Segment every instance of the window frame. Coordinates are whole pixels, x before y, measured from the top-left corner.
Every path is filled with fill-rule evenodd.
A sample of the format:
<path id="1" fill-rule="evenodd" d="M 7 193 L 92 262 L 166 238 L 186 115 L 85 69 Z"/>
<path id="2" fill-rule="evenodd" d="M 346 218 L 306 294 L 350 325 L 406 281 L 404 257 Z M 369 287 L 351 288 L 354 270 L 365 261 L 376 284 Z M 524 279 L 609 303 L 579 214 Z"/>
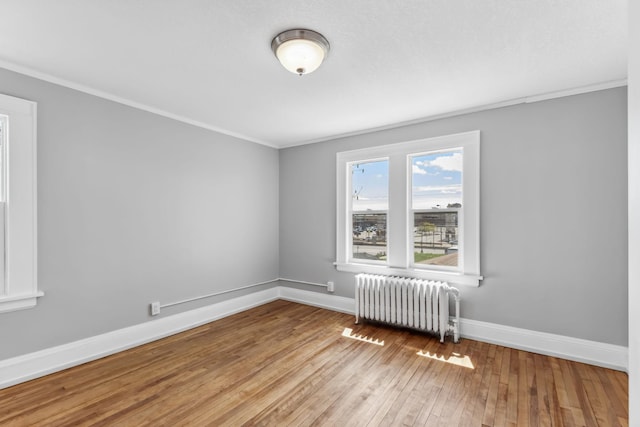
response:
<path id="1" fill-rule="evenodd" d="M 37 160 L 36 130 L 37 120 L 37 103 L 6 95 L 0 93 L 0 115 L 7 117 L 6 127 L 3 131 L 2 157 L 3 189 L 4 199 L 0 204 L 4 209 L 4 221 L 0 221 L 0 227 L 5 236 L 0 242 L 1 254 L 4 261 L 4 267 L 1 272 L 5 282 L 0 284 L 0 313 L 29 308 L 36 305 L 38 297 L 44 294 L 38 290 L 37 275 Z"/>
<path id="2" fill-rule="evenodd" d="M 422 139 L 336 153 L 337 190 L 336 259 L 335 265 L 338 271 L 357 273 L 361 272 L 390 275 L 398 275 L 435 280 L 443 280 L 451 283 L 477 287 L 483 278 L 480 272 L 480 130 Z M 413 266 L 413 209 L 411 203 L 412 188 L 411 157 L 420 154 L 455 149 L 460 147 L 463 151 L 463 172 L 462 176 L 463 192 L 462 208 L 458 211 L 459 231 L 463 244 L 459 246 L 460 265 L 456 270 Z M 383 265 L 354 262 L 350 254 L 351 247 L 350 202 L 351 193 L 349 165 L 355 162 L 383 158 L 389 158 L 389 201 L 387 223 L 387 263 Z"/>

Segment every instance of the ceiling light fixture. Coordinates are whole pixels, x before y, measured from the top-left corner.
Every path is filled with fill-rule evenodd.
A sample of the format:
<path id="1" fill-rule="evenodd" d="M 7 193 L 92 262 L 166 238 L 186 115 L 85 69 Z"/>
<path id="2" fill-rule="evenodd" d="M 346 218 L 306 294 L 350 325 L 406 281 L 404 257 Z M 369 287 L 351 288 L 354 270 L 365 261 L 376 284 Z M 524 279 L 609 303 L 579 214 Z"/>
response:
<path id="1" fill-rule="evenodd" d="M 306 29 L 290 29 L 279 34 L 271 41 L 271 48 L 278 59 L 285 69 L 300 76 L 311 73 L 319 67 L 329 52 L 330 46 L 326 38 L 320 34 L 314 31 Z"/>

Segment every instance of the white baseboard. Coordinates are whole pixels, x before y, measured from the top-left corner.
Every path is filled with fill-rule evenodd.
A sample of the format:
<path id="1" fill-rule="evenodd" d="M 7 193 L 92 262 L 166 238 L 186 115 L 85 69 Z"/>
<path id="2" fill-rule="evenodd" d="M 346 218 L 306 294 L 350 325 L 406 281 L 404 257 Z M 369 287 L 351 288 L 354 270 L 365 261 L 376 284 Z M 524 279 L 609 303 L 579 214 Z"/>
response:
<path id="1" fill-rule="evenodd" d="M 628 347 L 564 336 L 485 322 L 460 318 L 460 324 L 461 336 L 479 341 L 496 344 L 508 347 L 589 364 L 613 369 L 628 372 Z"/>
<path id="2" fill-rule="evenodd" d="M 580 362 L 613 369 L 628 372 L 628 347 L 570 337 L 484 322 L 460 318 L 460 329 L 461 337 L 541 354 Z M 281 287 L 281 298 L 346 313 L 353 314 L 355 302 L 352 298 L 339 297 L 325 294 Z"/>
<path id="3" fill-rule="evenodd" d="M 254 307 L 279 299 L 301 303 L 350 314 L 354 314 L 354 299 L 282 286 L 278 286 L 207 306 L 55 347 L 0 361 L 0 389 L 52 373 L 175 334 Z M 620 346 L 528 330 L 466 319 L 461 319 L 461 337 L 486 342 L 624 371 L 628 371 L 628 348 Z"/>
<path id="4" fill-rule="evenodd" d="M 0 361 L 0 389 L 94 360 L 131 348 L 175 334 L 278 299 L 278 287 L 252 293 L 200 308 L 161 318 L 140 324 L 32 353 Z"/>
<path id="5" fill-rule="evenodd" d="M 353 298 L 342 297 L 325 293 L 314 292 L 283 286 L 278 287 L 279 297 L 284 300 L 305 304 L 340 312 L 350 314 L 354 314 L 354 305 L 355 303 Z"/>

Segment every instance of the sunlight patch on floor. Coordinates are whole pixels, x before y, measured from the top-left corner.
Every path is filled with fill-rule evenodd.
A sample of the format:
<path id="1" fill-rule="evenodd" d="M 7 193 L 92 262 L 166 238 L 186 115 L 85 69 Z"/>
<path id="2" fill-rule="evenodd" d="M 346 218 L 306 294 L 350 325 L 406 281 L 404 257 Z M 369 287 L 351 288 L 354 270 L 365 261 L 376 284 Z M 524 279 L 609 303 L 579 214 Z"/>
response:
<path id="1" fill-rule="evenodd" d="M 458 353 L 453 352 L 449 357 L 442 355 L 438 355 L 434 353 L 426 352 L 419 350 L 416 354 L 423 357 L 447 363 L 471 369 L 476 369 L 468 355 L 463 356 Z"/>
<path id="2" fill-rule="evenodd" d="M 342 335 L 344 337 L 350 338 L 356 340 L 365 342 L 376 345 L 383 346 L 384 346 L 384 341 L 379 340 L 361 335 L 353 334 L 353 330 L 350 328 L 344 328 Z"/>

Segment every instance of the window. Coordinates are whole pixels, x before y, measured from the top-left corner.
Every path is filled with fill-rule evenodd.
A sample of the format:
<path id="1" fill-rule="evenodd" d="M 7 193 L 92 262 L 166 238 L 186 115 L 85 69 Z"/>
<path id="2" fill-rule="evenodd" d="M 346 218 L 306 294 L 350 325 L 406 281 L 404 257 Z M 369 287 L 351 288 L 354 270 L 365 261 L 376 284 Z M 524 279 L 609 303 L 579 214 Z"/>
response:
<path id="1" fill-rule="evenodd" d="M 337 269 L 341 271 L 401 275 L 453 282 L 477 287 L 481 279 L 479 257 L 479 155 L 480 135 L 479 131 L 337 153 Z"/>
<path id="2" fill-rule="evenodd" d="M 36 103 L 0 94 L 0 312 L 11 311 L 35 306 L 38 297 L 44 295 L 37 290 L 36 176 Z"/>

